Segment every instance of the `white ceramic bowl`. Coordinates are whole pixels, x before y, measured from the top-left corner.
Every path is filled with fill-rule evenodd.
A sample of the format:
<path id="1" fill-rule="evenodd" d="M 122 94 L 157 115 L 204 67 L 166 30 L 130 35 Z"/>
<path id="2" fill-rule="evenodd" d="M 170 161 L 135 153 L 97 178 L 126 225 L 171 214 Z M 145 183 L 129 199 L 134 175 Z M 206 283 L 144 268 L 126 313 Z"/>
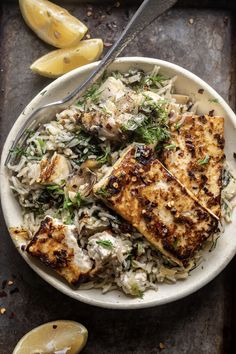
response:
<path id="1" fill-rule="evenodd" d="M 184 297 L 194 292 L 206 284 L 219 274 L 232 258 L 236 251 L 236 210 L 235 210 L 232 223 L 226 226 L 225 230 L 218 241 L 216 247 L 213 252 L 204 254 L 204 261 L 200 266 L 193 270 L 187 280 L 179 281 L 175 284 L 160 284 L 158 292 L 150 290 L 146 292 L 143 299 L 135 298 L 131 298 L 118 291 L 113 291 L 103 295 L 100 290 L 77 290 L 72 288 L 51 270 L 40 263 L 27 257 L 26 253 L 22 252 L 15 239 L 14 242 L 22 256 L 26 261 L 43 279 L 56 288 L 67 295 L 80 301 L 93 305 L 110 308 L 128 309 L 148 307 L 168 303 Z M 126 71 L 130 68 L 139 68 L 149 72 L 155 64 L 161 67 L 161 73 L 171 77 L 178 76 L 175 86 L 178 93 L 189 95 L 199 101 L 199 105 L 198 114 L 208 113 L 211 109 L 215 109 L 215 114 L 225 116 L 225 133 L 226 143 L 225 152 L 228 160 L 232 165 L 236 174 L 236 164 L 233 160 L 233 154 L 236 150 L 236 141 L 235 136 L 236 118 L 234 113 L 227 104 L 209 85 L 192 73 L 176 65 L 163 61 L 149 58 L 131 57 L 129 58 L 120 58 L 111 66 L 110 70 L 115 70 Z M 1 194 L 2 206 L 6 223 L 8 227 L 16 227 L 21 225 L 22 219 L 19 206 L 10 189 L 7 172 L 4 163 L 6 156 L 17 133 L 30 112 L 37 107 L 65 96 L 79 84 L 98 63 L 93 63 L 73 71 L 57 79 L 48 86 L 32 100 L 19 117 L 12 128 L 9 134 L 3 149 L 1 165 Z M 215 97 L 219 103 L 215 104 L 208 101 Z M 197 93 L 200 88 L 205 90 L 203 94 Z"/>

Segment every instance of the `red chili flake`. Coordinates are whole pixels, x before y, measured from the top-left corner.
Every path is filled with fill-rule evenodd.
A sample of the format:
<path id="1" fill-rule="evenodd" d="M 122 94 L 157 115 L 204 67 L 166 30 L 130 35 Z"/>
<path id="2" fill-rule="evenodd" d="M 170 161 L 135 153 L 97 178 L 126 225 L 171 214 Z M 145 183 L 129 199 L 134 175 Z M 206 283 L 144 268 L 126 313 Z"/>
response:
<path id="1" fill-rule="evenodd" d="M 112 24 L 110 23 L 106 23 L 106 26 L 109 30 L 113 30 Z"/>
<path id="2" fill-rule="evenodd" d="M 214 115 L 214 110 L 210 110 L 212 111 L 209 111 L 208 115 L 211 117 L 215 116 Z"/>
<path id="3" fill-rule="evenodd" d="M 17 288 L 12 289 L 10 292 L 11 295 L 15 293 L 18 293 L 19 291 L 20 290 L 16 287 Z"/>
<path id="4" fill-rule="evenodd" d="M 229 19 L 228 15 L 227 17 L 226 15 L 223 20 L 224 24 L 227 25 L 228 25 Z"/>
<path id="5" fill-rule="evenodd" d="M 204 93 L 204 89 L 199 89 L 198 92 L 199 94 L 203 94 Z"/>
<path id="6" fill-rule="evenodd" d="M 5 297 L 7 297 L 7 293 L 5 291 L 1 291 L 0 294 L 0 298 Z"/>

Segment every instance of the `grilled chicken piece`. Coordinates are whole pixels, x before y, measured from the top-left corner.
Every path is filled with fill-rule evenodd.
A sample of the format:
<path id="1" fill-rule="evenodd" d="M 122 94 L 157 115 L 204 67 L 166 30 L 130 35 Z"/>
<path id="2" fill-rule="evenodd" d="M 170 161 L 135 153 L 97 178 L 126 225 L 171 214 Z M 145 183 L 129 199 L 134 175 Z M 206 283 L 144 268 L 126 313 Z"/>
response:
<path id="1" fill-rule="evenodd" d="M 218 218 L 205 208 L 201 206 L 195 198 L 190 193 L 162 164 L 158 159 L 154 159 L 151 148 L 143 145 L 137 145 L 129 148 L 113 167 L 110 174 L 107 175 L 94 186 L 94 191 L 95 195 L 106 203 L 125 219 L 128 221 L 142 234 L 162 253 L 176 264 L 187 266 L 189 260 L 208 237 L 216 231 L 218 223 Z"/>
<path id="2" fill-rule="evenodd" d="M 166 167 L 185 187 L 191 191 L 202 205 L 210 210 L 219 217 L 221 212 L 221 202 L 222 174 L 224 158 L 224 119 L 221 117 L 213 117 L 205 115 L 206 116 L 187 116 L 177 130 L 178 122 L 173 123 L 171 127 L 172 132 L 170 141 L 164 150 L 162 161 Z"/>
<path id="3" fill-rule="evenodd" d="M 68 177 L 70 173 L 70 167 L 69 163 L 66 158 L 62 155 L 55 153 L 52 157 L 50 162 L 48 159 L 43 159 L 40 164 L 40 176 L 38 182 L 42 184 L 60 184 L 62 180 L 67 180 Z"/>
<path id="4" fill-rule="evenodd" d="M 76 238 L 76 228 L 72 225 L 65 225 L 48 216 L 41 222 L 41 226 L 30 242 L 27 247 L 27 252 L 31 255 L 37 257 L 46 265 L 54 269 L 71 284 L 76 284 L 82 274 L 83 275 L 88 274 L 91 269 L 93 264 L 88 255 L 78 246 Z"/>

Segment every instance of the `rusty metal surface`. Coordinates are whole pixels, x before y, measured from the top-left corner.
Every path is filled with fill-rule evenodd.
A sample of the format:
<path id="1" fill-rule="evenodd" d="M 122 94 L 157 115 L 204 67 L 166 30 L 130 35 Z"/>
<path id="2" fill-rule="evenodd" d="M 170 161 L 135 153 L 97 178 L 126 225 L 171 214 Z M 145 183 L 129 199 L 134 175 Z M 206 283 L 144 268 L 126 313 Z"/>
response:
<path id="1" fill-rule="evenodd" d="M 121 311 L 99 309 L 75 301 L 63 295 L 40 279 L 25 263 L 15 249 L 7 232 L 2 215 L 0 215 L 1 222 L 0 247 L 0 287 L 3 280 L 13 279 L 14 284 L 0 290 L 0 294 L 4 289 L 6 296 L 0 296 L 0 306 L 6 307 L 6 313 L 0 316 L 0 354 L 10 354 L 15 344 L 24 333 L 43 322 L 58 319 L 71 319 L 79 321 L 86 325 L 89 331 L 89 341 L 83 353 L 90 354 L 119 354 L 152 354 L 160 352 L 160 341 L 167 347 L 162 352 L 166 354 L 227 354 L 232 352 L 235 309 L 233 303 L 235 293 L 234 282 L 235 260 L 227 267 L 225 271 L 212 282 L 196 293 L 175 303 L 145 310 Z M 234 51 L 233 42 L 234 34 L 233 23 L 234 19 L 229 11 L 186 9 L 176 8 L 164 15 L 134 41 L 124 53 L 126 55 L 137 55 L 155 57 L 171 61 L 192 71 L 212 85 L 234 108 L 234 87 L 232 83 L 234 76 L 233 65 Z M 32 74 L 28 67 L 36 58 L 52 49 L 40 41 L 25 25 L 20 15 L 17 4 L 5 3 L 2 7 L 1 29 L 0 86 L 0 120 L 1 148 L 14 121 L 26 104 L 50 81 Z M 105 13 L 107 6 L 103 5 L 97 6 L 93 5 L 93 12 L 96 16 L 87 17 L 87 5 L 71 5 L 66 6 L 79 18 L 87 20 L 93 37 L 102 37 L 105 43 L 113 43 L 135 9 L 131 7 L 113 8 Z M 101 14 L 107 15 L 101 22 Z"/>

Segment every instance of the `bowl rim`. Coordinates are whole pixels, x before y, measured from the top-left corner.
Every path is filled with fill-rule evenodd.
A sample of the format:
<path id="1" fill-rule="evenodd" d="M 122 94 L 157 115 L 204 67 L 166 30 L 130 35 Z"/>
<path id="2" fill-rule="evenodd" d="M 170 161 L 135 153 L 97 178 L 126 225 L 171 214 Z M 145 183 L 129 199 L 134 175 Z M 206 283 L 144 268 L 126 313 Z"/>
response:
<path id="1" fill-rule="evenodd" d="M 165 298 L 155 299 L 146 302 L 126 303 L 128 304 L 107 301 L 104 296 L 104 302 L 99 300 L 84 297 L 77 292 L 75 293 L 72 288 L 65 287 L 58 281 L 56 277 L 52 280 L 45 271 L 33 263 L 20 251 L 16 241 L 11 237 L 12 240 L 18 251 L 30 267 L 46 282 L 64 294 L 76 300 L 83 302 L 87 304 L 104 308 L 117 309 L 138 309 L 152 307 L 170 303 L 185 297 L 195 292 L 210 282 L 224 269 L 234 256 L 236 252 L 236 249 L 232 249 L 225 261 L 221 263 L 217 269 L 213 271 L 202 281 L 188 288 L 170 296 L 166 300 Z M 182 75 L 195 82 L 201 87 L 206 88 L 211 95 L 220 101 L 220 104 L 226 112 L 233 125 L 236 129 L 236 117 L 233 111 L 221 96 L 207 83 L 195 74 L 180 66 L 170 62 L 153 58 L 135 56 L 133 57 L 120 57 L 113 62 L 116 64 L 121 64 L 126 63 L 131 64 L 135 64 L 135 66 L 145 64 L 156 65 L 177 71 Z M 5 176 L 5 168 L 4 164 L 7 153 L 12 141 L 18 130 L 20 121 L 21 122 L 28 117 L 24 113 L 25 109 L 29 113 L 30 108 L 38 103 L 42 98 L 42 94 L 45 90 L 49 91 L 65 80 L 84 73 L 95 68 L 100 63 L 98 61 L 75 69 L 64 75 L 58 78 L 45 87 L 30 101 L 16 120 L 9 132 L 4 144 L 1 157 L 1 163 L 0 176 Z M 3 199 L 3 182 L 0 186 L 1 202 L 3 213 L 3 215 L 8 229 L 9 228 L 10 222 L 8 212 Z"/>

